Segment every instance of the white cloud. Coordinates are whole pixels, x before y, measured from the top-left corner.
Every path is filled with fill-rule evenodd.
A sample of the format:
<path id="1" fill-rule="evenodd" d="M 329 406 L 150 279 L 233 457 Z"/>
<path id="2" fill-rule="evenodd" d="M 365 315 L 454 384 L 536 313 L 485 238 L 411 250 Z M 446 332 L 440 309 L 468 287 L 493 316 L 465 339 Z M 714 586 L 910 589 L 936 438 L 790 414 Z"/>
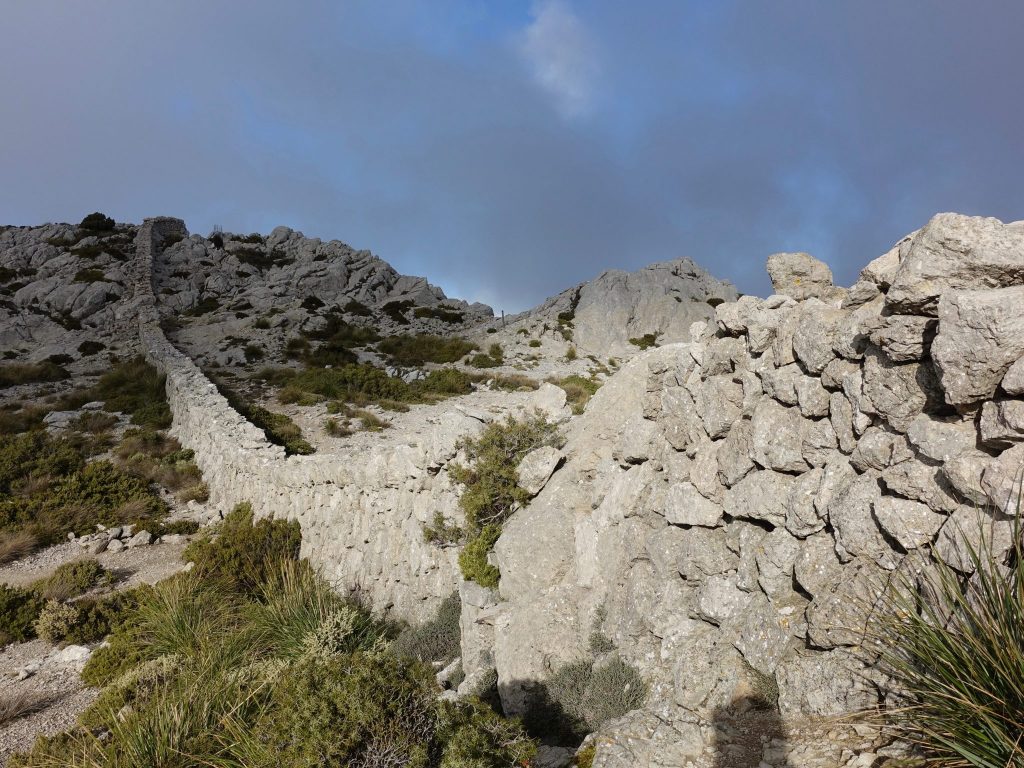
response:
<path id="1" fill-rule="evenodd" d="M 589 31 L 564 0 L 539 0 L 532 8 L 533 21 L 520 34 L 519 50 L 538 83 L 553 97 L 560 112 L 567 118 L 587 113 L 591 105 L 600 68 L 595 44 Z"/>

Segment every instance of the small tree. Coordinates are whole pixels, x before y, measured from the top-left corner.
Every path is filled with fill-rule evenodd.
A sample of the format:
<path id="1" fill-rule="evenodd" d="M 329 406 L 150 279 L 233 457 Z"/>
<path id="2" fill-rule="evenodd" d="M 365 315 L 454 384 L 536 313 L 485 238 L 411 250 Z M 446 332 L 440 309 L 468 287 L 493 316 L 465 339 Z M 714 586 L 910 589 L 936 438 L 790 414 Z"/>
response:
<path id="1" fill-rule="evenodd" d="M 92 231 L 110 231 L 114 229 L 115 225 L 115 221 L 111 218 L 100 212 L 93 212 L 82 219 L 79 226 L 84 229 Z"/>

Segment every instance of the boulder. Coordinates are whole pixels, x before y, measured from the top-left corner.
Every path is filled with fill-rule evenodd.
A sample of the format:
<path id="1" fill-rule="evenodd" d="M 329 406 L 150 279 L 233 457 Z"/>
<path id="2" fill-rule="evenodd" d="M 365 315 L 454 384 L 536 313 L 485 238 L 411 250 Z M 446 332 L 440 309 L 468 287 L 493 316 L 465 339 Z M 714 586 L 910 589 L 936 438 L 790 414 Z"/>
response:
<path id="1" fill-rule="evenodd" d="M 943 295 L 938 303 L 939 331 L 932 345 L 932 355 L 947 404 L 964 407 L 992 397 L 1009 369 L 1024 353 L 1024 286 L 990 290 L 970 291 L 952 291 Z"/>
<path id="2" fill-rule="evenodd" d="M 977 441 L 977 431 L 973 423 L 959 418 L 939 418 L 924 413 L 913 419 L 907 429 L 906 436 L 909 442 L 920 455 L 935 462 L 947 462 L 974 448 Z"/>
<path id="3" fill-rule="evenodd" d="M 887 421 L 892 428 L 899 432 L 905 432 L 914 418 L 927 409 L 933 409 L 941 394 L 930 365 L 919 363 L 892 363 L 877 347 L 870 347 L 865 354 L 861 407 L 867 412 L 876 414 Z"/>
<path id="4" fill-rule="evenodd" d="M 1001 382 L 1001 386 L 1004 392 L 1009 395 L 1024 395 L 1024 358 L 1020 358 L 1009 367 Z"/>
<path id="5" fill-rule="evenodd" d="M 766 521 L 774 526 L 784 526 L 787 518 L 788 502 L 792 486 L 795 480 L 792 476 L 770 470 L 758 470 L 750 473 L 725 493 L 724 506 L 726 513 L 735 518 L 743 518 Z"/>
<path id="6" fill-rule="evenodd" d="M 155 537 L 145 529 L 134 534 L 127 543 L 127 547 L 132 548 L 150 545 Z"/>
<path id="7" fill-rule="evenodd" d="M 965 505 L 959 508 L 947 518 L 939 531 L 935 544 L 936 555 L 947 565 L 963 573 L 974 573 L 979 558 L 983 560 L 990 558 L 1000 561 L 1013 545 L 1013 521 L 1005 519 L 995 519 L 984 510 Z"/>
<path id="8" fill-rule="evenodd" d="M 542 446 L 525 455 L 518 466 L 519 485 L 532 496 L 537 495 L 546 483 L 563 459 L 563 455 L 561 451 L 553 446 Z"/>
<path id="9" fill-rule="evenodd" d="M 921 316 L 893 315 L 885 318 L 884 325 L 870 333 L 871 342 L 880 347 L 888 358 L 894 362 L 917 361 L 927 357 L 939 323 L 935 318 Z"/>
<path id="10" fill-rule="evenodd" d="M 687 482 L 673 484 L 666 495 L 665 514 L 666 520 L 675 525 L 714 527 L 720 525 L 724 511 L 722 506 L 705 498 L 692 483 Z"/>
<path id="11" fill-rule="evenodd" d="M 765 398 L 758 405 L 751 420 L 752 440 L 752 458 L 756 463 L 764 468 L 788 472 L 799 472 L 807 469 L 808 465 L 803 456 L 801 429 L 804 423 L 798 408 L 787 408 L 770 399 Z"/>
<path id="12" fill-rule="evenodd" d="M 847 312 L 814 299 L 808 299 L 800 309 L 798 324 L 793 336 L 793 350 L 796 357 L 807 371 L 814 374 L 820 374 L 824 369 L 837 355 L 834 350 L 840 325 L 847 316 Z"/>
<path id="13" fill-rule="evenodd" d="M 893 279 L 887 294 L 886 305 L 892 313 L 936 315 L 940 297 L 954 291 L 1024 284 L 1024 228 L 1005 225 L 996 218 L 974 217 L 951 213 L 935 215 L 915 236 Z"/>
<path id="14" fill-rule="evenodd" d="M 833 293 L 833 277 L 831 271 L 827 265 L 807 253 L 776 253 L 768 257 L 767 268 L 775 293 L 791 297 L 798 300 L 827 297 Z"/>
<path id="15" fill-rule="evenodd" d="M 984 469 L 981 480 L 981 484 L 990 502 L 1005 515 L 1015 516 L 1021 513 L 1022 504 L 1022 483 L 1024 483 L 1024 445 L 1019 444 L 1002 453 Z"/>

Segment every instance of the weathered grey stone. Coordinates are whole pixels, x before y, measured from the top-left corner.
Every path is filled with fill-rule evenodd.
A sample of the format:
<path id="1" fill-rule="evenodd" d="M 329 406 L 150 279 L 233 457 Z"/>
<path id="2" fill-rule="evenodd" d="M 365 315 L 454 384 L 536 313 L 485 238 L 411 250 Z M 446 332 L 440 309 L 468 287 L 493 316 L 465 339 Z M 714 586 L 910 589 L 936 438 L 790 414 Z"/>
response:
<path id="1" fill-rule="evenodd" d="M 1009 395 L 1024 395 L 1024 358 L 1020 358 L 1014 363 L 1010 367 L 1002 379 L 1001 386 L 1004 392 Z"/>
<path id="2" fill-rule="evenodd" d="M 844 311 L 816 300 L 810 299 L 801 307 L 797 328 L 793 337 L 793 347 L 794 353 L 805 369 L 812 373 L 820 374 L 824 369 L 837 355 L 833 348 L 835 344 L 839 324 L 847 317 Z"/>
<path id="3" fill-rule="evenodd" d="M 737 585 L 742 591 L 753 592 L 758 589 L 758 578 L 757 557 L 761 550 L 761 545 L 769 532 L 758 524 L 745 520 L 739 519 L 734 521 L 725 529 L 727 535 L 726 542 L 731 551 L 739 555 L 739 562 L 736 569 Z"/>
<path id="4" fill-rule="evenodd" d="M 792 406 L 798 404 L 797 384 L 802 379 L 806 378 L 800 368 L 795 362 L 776 369 L 771 367 L 760 374 L 764 393 L 777 400 L 784 405 Z"/>
<path id="5" fill-rule="evenodd" d="M 110 541 L 107 537 L 101 536 L 90 543 L 88 549 L 89 553 L 95 555 L 104 552 L 107 548 Z"/>
<path id="6" fill-rule="evenodd" d="M 844 456 L 836 455 L 825 465 L 818 492 L 814 499 L 814 504 L 819 517 L 827 518 L 829 506 L 836 495 L 857 478 L 857 473 L 851 465 L 850 461 Z"/>
<path id="7" fill-rule="evenodd" d="M 116 553 L 122 551 L 126 546 L 124 542 L 120 539 L 111 539 L 107 544 L 106 551 L 112 553 Z"/>
<path id="8" fill-rule="evenodd" d="M 530 452 L 523 458 L 518 467 L 519 486 L 523 488 L 532 496 L 537 495 L 547 482 L 563 458 L 562 452 L 553 446 L 543 446 Z"/>
<path id="9" fill-rule="evenodd" d="M 857 477 L 835 494 L 828 506 L 829 520 L 835 532 L 836 550 L 841 560 L 847 561 L 855 557 L 862 556 L 873 559 L 881 565 L 888 566 L 895 562 L 894 555 L 882 536 L 872 513 L 873 506 L 881 497 L 881 489 L 877 476 L 869 472 Z"/>
<path id="10" fill-rule="evenodd" d="M 886 253 L 870 262 L 860 273 L 860 280 L 873 283 L 883 291 L 887 291 L 899 268 L 901 257 L 901 243 L 898 243 Z M 904 241 L 910 239 L 905 237 Z"/>
<path id="11" fill-rule="evenodd" d="M 699 581 L 709 576 L 724 573 L 735 568 L 737 563 L 737 558 L 726 545 L 726 533 L 720 528 L 702 528 L 697 527 L 683 531 L 681 556 L 677 565 L 679 573 L 688 580 Z"/>
<path id="12" fill-rule="evenodd" d="M 1009 447 L 1016 443 L 1024 442 L 1024 400 L 998 400 L 983 403 L 979 425 L 982 442 L 990 447 L 1001 448 Z"/>
<path id="13" fill-rule="evenodd" d="M 876 688 L 865 677 L 863 665 L 853 653 L 840 649 L 825 652 L 802 651 L 783 660 L 777 667 L 775 675 L 779 690 L 779 711 L 786 720 L 804 717 L 836 717 L 850 712 L 867 711 L 877 704 Z"/>
<path id="14" fill-rule="evenodd" d="M 888 467 L 881 473 L 882 480 L 889 491 L 909 499 L 921 501 L 934 510 L 940 512 L 950 512 L 958 506 L 955 490 L 948 482 L 940 467 L 913 460 L 906 460 Z"/>
<path id="15" fill-rule="evenodd" d="M 1008 519 L 994 519 L 987 511 L 967 505 L 960 507 L 947 518 L 939 531 L 935 544 L 935 552 L 943 563 L 964 573 L 974 573 L 979 559 L 1000 561 L 1013 545 L 1013 521 Z"/>
<path id="16" fill-rule="evenodd" d="M 833 285 L 832 273 L 828 266 L 807 253 L 776 253 L 768 257 L 767 268 L 775 293 L 789 296 L 798 300 L 827 297 L 832 293 Z"/>
<path id="17" fill-rule="evenodd" d="M 692 395 L 682 386 L 667 389 L 662 396 L 663 413 L 661 421 L 662 433 L 670 445 L 677 450 L 687 450 L 707 439 L 702 422 L 696 411 Z"/>
<path id="18" fill-rule="evenodd" d="M 724 498 L 724 508 L 731 517 L 763 520 L 775 526 L 785 526 L 788 501 L 792 485 L 796 481 L 791 476 L 770 470 L 758 470 L 749 474 L 726 492 Z"/>
<path id="19" fill-rule="evenodd" d="M 859 366 L 856 362 L 842 358 L 836 358 L 827 365 L 821 373 L 820 382 L 827 390 L 838 390 L 842 389 L 842 383 L 844 376 L 855 372 L 859 370 Z"/>
<path id="20" fill-rule="evenodd" d="M 935 318 L 906 315 L 892 315 L 884 319 L 884 325 L 871 333 L 870 338 L 871 342 L 880 347 L 888 358 L 894 362 L 917 361 L 927 357 L 933 339 L 937 330 L 938 322 Z"/>
<path id="21" fill-rule="evenodd" d="M 796 384 L 797 401 L 802 415 L 808 418 L 819 418 L 829 415 L 830 393 L 822 385 L 818 379 L 810 377 L 801 377 Z"/>
<path id="22" fill-rule="evenodd" d="M 774 401 L 766 398 L 759 403 L 751 420 L 753 460 L 762 467 L 779 471 L 798 472 L 806 470 L 808 465 L 803 456 L 801 429 L 803 421 L 797 408 L 785 408 Z"/>
<path id="23" fill-rule="evenodd" d="M 945 520 L 945 516 L 937 513 L 923 503 L 892 496 L 884 496 L 874 502 L 874 513 L 880 527 L 906 550 L 914 549 L 930 543 Z"/>
<path id="24" fill-rule="evenodd" d="M 956 495 L 965 500 L 978 504 L 985 504 L 988 500 L 988 495 L 982 483 L 982 478 L 985 471 L 995 460 L 990 455 L 975 449 L 970 449 L 945 462 L 941 469 L 943 474 Z"/>
<path id="25" fill-rule="evenodd" d="M 793 568 L 801 547 L 800 541 L 785 529 L 780 527 L 770 532 L 762 541 L 756 557 L 758 572 L 758 583 L 761 588 L 773 601 L 792 592 Z"/>
<path id="26" fill-rule="evenodd" d="M 973 449 L 976 443 L 976 430 L 973 423 L 955 418 L 946 419 L 934 417 L 926 414 L 921 414 L 913 419 L 907 429 L 907 439 L 920 455 L 937 462 L 947 462 L 969 450 Z"/>
<path id="27" fill-rule="evenodd" d="M 824 518 L 818 514 L 814 504 L 815 499 L 818 494 L 825 473 L 824 469 L 819 467 L 800 475 L 792 486 L 787 504 L 787 510 L 785 528 L 793 535 L 800 538 L 804 538 L 824 528 L 826 522 Z"/>
<path id="28" fill-rule="evenodd" d="M 148 546 L 153 540 L 153 535 L 147 531 L 143 530 L 134 534 L 128 542 L 127 547 L 132 548 L 143 546 Z"/>
<path id="29" fill-rule="evenodd" d="M 858 280 L 849 290 L 847 296 L 844 300 L 842 306 L 845 309 L 851 309 L 862 305 L 870 301 L 878 296 L 880 291 L 877 284 L 868 280 Z"/>
<path id="30" fill-rule="evenodd" d="M 966 406 L 992 397 L 1010 366 L 1024 354 L 1024 313 L 1020 309 L 1024 304 L 1024 285 L 1016 287 L 974 291 L 952 291 L 943 295 L 938 306 L 940 329 L 932 345 L 932 356 L 946 400 L 951 405 Z"/>
<path id="31" fill-rule="evenodd" d="M 783 314 L 776 326 L 771 348 L 775 365 L 781 367 L 796 362 L 796 358 L 793 348 L 793 337 L 799 326 L 800 316 L 797 311 L 790 311 Z"/>
<path id="32" fill-rule="evenodd" d="M 856 448 L 857 442 L 853 427 L 853 407 L 847 397 L 842 392 L 833 392 L 830 398 L 830 420 L 837 437 L 838 448 L 845 453 L 849 454 Z"/>
<path id="33" fill-rule="evenodd" d="M 893 279 L 887 294 L 887 307 L 897 314 L 935 314 L 939 298 L 953 290 L 1019 285 L 1024 283 L 1024 230 L 1004 224 L 997 219 L 946 213 L 936 216 L 915 236 Z"/>
<path id="34" fill-rule="evenodd" d="M 721 505 L 709 500 L 702 496 L 693 484 L 689 482 L 675 483 L 670 487 L 666 495 L 665 518 L 674 525 L 679 525 L 713 527 L 718 526 L 721 522 L 724 511 Z"/>
<path id="35" fill-rule="evenodd" d="M 700 493 L 714 502 L 721 503 L 723 496 L 723 490 L 718 479 L 719 465 L 717 455 L 722 442 L 713 443 L 706 441 L 701 443 L 699 447 L 695 452 L 690 467 L 690 480 Z"/>
<path id="36" fill-rule="evenodd" d="M 859 440 L 855 449 L 850 456 L 850 462 L 857 470 L 862 472 L 869 469 L 882 470 L 886 469 L 893 461 L 895 446 L 900 439 L 894 434 L 877 427 L 870 427 Z"/>
<path id="37" fill-rule="evenodd" d="M 742 412 L 743 396 L 743 386 L 730 376 L 715 376 L 707 379 L 703 384 L 695 401 L 697 411 L 703 421 L 706 433 L 713 439 L 723 437 L 740 417 Z"/>
<path id="38" fill-rule="evenodd" d="M 800 426 L 801 453 L 806 463 L 813 467 L 822 467 L 835 455 L 838 446 L 837 435 L 828 418 L 814 421 L 806 419 Z"/>
<path id="39" fill-rule="evenodd" d="M 864 366 L 863 395 L 866 402 L 870 404 L 872 411 L 886 420 L 896 431 L 905 432 L 912 420 L 929 406 L 936 404 L 940 391 L 930 365 L 915 363 L 896 364 L 891 362 L 875 347 L 867 349 Z"/>
<path id="40" fill-rule="evenodd" d="M 686 639 L 686 652 L 678 654 L 674 660 L 674 702 L 680 706 L 692 710 L 701 707 L 714 708 L 732 702 L 737 687 L 743 678 L 744 666 L 742 658 L 733 645 L 731 639 L 717 629 L 705 624 Z"/>
<path id="41" fill-rule="evenodd" d="M 982 475 L 981 484 L 991 502 L 1005 515 L 1019 515 L 1024 504 L 1021 492 L 1024 481 L 1024 445 L 1019 444 L 1002 453 L 986 467 Z"/>
<path id="42" fill-rule="evenodd" d="M 707 347 L 703 359 L 703 373 L 707 377 L 729 374 L 746 366 L 747 355 L 746 346 L 743 340 L 731 337 L 713 338 L 707 342 Z"/>
<path id="43" fill-rule="evenodd" d="M 733 574 L 717 574 L 709 576 L 698 592 L 696 607 L 697 615 L 703 620 L 716 625 L 731 623 L 743 614 L 751 600 L 751 593 L 739 589 L 737 585 L 737 575 Z"/>
<path id="44" fill-rule="evenodd" d="M 706 747 L 699 724 L 680 721 L 668 722 L 657 713 L 649 710 L 636 710 L 604 725 L 595 742 L 598 746 L 592 768 L 629 768 L 633 766 L 649 766 L 653 768 L 667 768 L 686 765 L 699 757 Z"/>
<path id="45" fill-rule="evenodd" d="M 791 637 L 788 617 L 779 613 L 762 594 L 755 593 L 750 604 L 744 612 L 740 635 L 734 644 L 749 665 L 765 675 L 773 675 L 777 666 L 790 649 Z"/>
<path id="46" fill-rule="evenodd" d="M 835 579 L 829 586 L 820 588 L 807 608 L 808 640 L 813 647 L 828 649 L 843 646 L 859 646 L 865 641 L 866 622 L 869 615 L 868 607 L 875 604 L 884 584 L 884 571 L 880 571 L 873 563 L 861 559 L 847 563 L 836 572 Z"/>
<path id="47" fill-rule="evenodd" d="M 801 589 L 813 597 L 836 580 L 842 567 L 835 550 L 833 537 L 825 531 L 811 536 L 805 540 L 794 563 L 794 579 Z"/>
<path id="48" fill-rule="evenodd" d="M 718 475 L 720 482 L 726 487 L 732 487 L 751 471 L 755 466 L 751 456 L 753 449 L 753 434 L 751 421 L 746 418 L 735 423 L 727 436 L 718 445 L 717 455 Z"/>

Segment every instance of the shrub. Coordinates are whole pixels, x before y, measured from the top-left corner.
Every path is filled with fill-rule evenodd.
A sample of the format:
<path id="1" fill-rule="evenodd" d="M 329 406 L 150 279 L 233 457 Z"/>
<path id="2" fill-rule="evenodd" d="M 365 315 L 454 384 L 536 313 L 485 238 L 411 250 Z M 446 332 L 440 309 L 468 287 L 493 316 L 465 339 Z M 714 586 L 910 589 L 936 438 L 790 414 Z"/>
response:
<path id="1" fill-rule="evenodd" d="M 262 347 L 256 344 L 249 344 L 244 347 L 243 352 L 247 363 L 257 362 L 263 359 L 265 355 L 265 353 Z"/>
<path id="2" fill-rule="evenodd" d="M 531 712 L 527 725 L 534 730 L 559 740 L 578 743 L 586 734 L 597 730 L 603 724 L 643 705 L 647 694 L 647 687 L 637 670 L 616 655 L 596 664 L 588 659 L 572 662 L 559 667 L 544 684 L 540 702 Z"/>
<path id="3" fill-rule="evenodd" d="M 259 318 L 254 322 L 253 327 L 260 330 L 266 330 L 270 328 L 270 321 L 266 318 Z"/>
<path id="4" fill-rule="evenodd" d="M 45 709 L 50 703 L 50 698 L 37 692 L 28 690 L 11 691 L 0 694 L 0 727 L 20 718 L 25 717 Z"/>
<path id="5" fill-rule="evenodd" d="M 109 231 L 114 229 L 116 221 L 100 212 L 94 212 L 85 216 L 81 221 L 79 225 L 81 228 L 92 231 Z"/>
<path id="6" fill-rule="evenodd" d="M 220 524 L 217 537 L 205 536 L 191 543 L 182 555 L 195 563 L 194 572 L 202 578 L 215 579 L 238 591 L 249 593 L 256 591 L 269 576 L 276 576 L 283 561 L 298 560 L 301 538 L 299 522 L 263 518 L 254 522 L 252 508 L 248 502 L 235 507 Z"/>
<path id="7" fill-rule="evenodd" d="M 80 269 L 75 275 L 73 281 L 77 283 L 91 283 L 104 280 L 105 275 L 102 269 Z"/>
<path id="8" fill-rule="evenodd" d="M 0 365 L 0 389 L 25 384 L 51 382 L 64 380 L 70 377 L 69 373 L 59 365 L 48 361 L 30 364 L 6 364 Z"/>
<path id="9" fill-rule="evenodd" d="M 541 340 L 537 339 L 532 339 L 528 342 L 528 346 L 532 348 L 538 348 L 542 346 Z"/>
<path id="10" fill-rule="evenodd" d="M 560 379 L 549 379 L 549 382 L 558 386 L 566 392 L 567 400 L 572 409 L 573 413 L 578 415 L 582 413 L 593 394 L 602 386 L 598 381 L 574 374 Z"/>
<path id="11" fill-rule="evenodd" d="M 87 411 L 79 416 L 72 422 L 72 426 L 76 429 L 83 432 L 98 433 L 102 433 L 108 431 L 119 422 L 117 417 L 107 413 L 92 411 Z"/>
<path id="12" fill-rule="evenodd" d="M 1013 529 L 1013 544 L 1005 560 L 994 555 L 985 532 L 978 536 L 979 544 L 964 541 L 973 577 L 965 580 L 957 570 L 937 556 L 934 567 L 919 574 L 903 568 L 895 574 L 877 612 L 869 625 L 872 644 L 880 654 L 882 671 L 893 681 L 893 689 L 903 697 L 907 705 L 889 710 L 887 719 L 895 734 L 920 748 L 931 765 L 1024 766 L 1024 689 L 1021 672 L 1024 667 L 1024 547 L 1018 507 Z"/>
<path id="13" fill-rule="evenodd" d="M 576 360 L 578 356 L 575 346 L 570 346 L 566 352 L 565 359 L 568 363 Z"/>
<path id="14" fill-rule="evenodd" d="M 250 402 L 222 382 L 214 380 L 218 390 L 225 398 L 231 407 L 255 426 L 262 430 L 268 441 L 284 448 L 286 455 L 307 455 L 315 452 L 313 446 L 303 438 L 301 430 L 287 415 L 274 412 Z"/>
<path id="15" fill-rule="evenodd" d="M 83 559 L 61 564 L 50 576 L 32 583 L 31 588 L 43 597 L 51 601 L 66 600 L 82 594 L 103 582 L 109 582 L 111 575 L 95 559 Z"/>
<path id="16" fill-rule="evenodd" d="M 351 299 L 344 305 L 343 310 L 346 313 L 361 316 L 372 316 L 372 310 L 368 307 L 355 299 Z"/>
<path id="17" fill-rule="evenodd" d="M 501 533 L 501 526 L 493 524 L 485 526 L 469 538 L 459 555 L 458 559 L 461 573 L 466 580 L 476 582 L 482 586 L 493 589 L 498 587 L 500 576 L 500 570 L 488 562 L 487 557 Z"/>
<path id="18" fill-rule="evenodd" d="M 461 613 L 461 601 L 457 590 L 442 601 L 433 617 L 422 624 L 407 627 L 393 640 L 392 649 L 397 655 L 426 663 L 439 662 L 446 666 L 461 653 L 460 617 Z"/>
<path id="19" fill-rule="evenodd" d="M 31 639 L 35 636 L 34 623 L 45 606 L 45 600 L 32 591 L 0 584 L 0 646 L 13 642 L 23 642 Z"/>
<path id="20" fill-rule="evenodd" d="M 403 300 L 401 301 L 392 301 L 385 304 L 381 307 L 381 311 L 395 322 L 404 325 L 408 325 L 409 321 L 405 314 L 413 307 L 414 303 L 412 300 Z"/>
<path id="21" fill-rule="evenodd" d="M 640 350 L 645 350 L 652 347 L 658 346 L 657 338 L 661 335 L 659 331 L 658 333 L 647 333 L 640 337 L 630 338 L 629 343 L 640 348 Z"/>
<path id="22" fill-rule="evenodd" d="M 46 641 L 55 644 L 62 641 L 66 637 L 78 616 L 78 611 L 74 606 L 54 600 L 50 600 L 46 604 L 36 620 L 33 626 L 37 636 Z"/>
<path id="23" fill-rule="evenodd" d="M 377 347 L 380 352 L 388 356 L 393 365 L 409 367 L 419 367 L 429 362 L 436 363 L 450 363 L 458 361 L 477 346 L 459 337 L 447 338 L 426 334 L 400 335 L 388 337 L 380 342 Z"/>
<path id="24" fill-rule="evenodd" d="M 428 318 L 437 319 L 443 322 L 451 324 L 463 323 L 465 313 L 442 306 L 436 307 L 417 307 L 414 311 L 414 316 L 421 319 Z"/>
<path id="25" fill-rule="evenodd" d="M 491 357 L 490 355 L 481 353 L 475 355 L 469 359 L 468 364 L 471 366 L 484 369 L 497 367 L 501 365 L 502 361 Z"/>
<path id="26" fill-rule="evenodd" d="M 136 357 L 129 360 L 117 362 L 109 371 L 102 376 L 89 395 L 103 401 L 107 411 L 131 414 L 133 424 L 162 429 L 171 426 L 171 413 L 166 399 L 165 378 L 141 357 Z"/>
<path id="27" fill-rule="evenodd" d="M 48 409 L 30 406 L 11 409 L 0 409 L 0 435 L 6 435 L 17 434 L 42 427 L 43 419 L 48 412 Z"/>
<path id="28" fill-rule="evenodd" d="M 466 394 L 472 391 L 472 378 L 466 373 L 454 368 L 444 368 L 431 371 L 427 376 L 415 383 L 414 390 L 426 393 L 448 395 Z"/>

